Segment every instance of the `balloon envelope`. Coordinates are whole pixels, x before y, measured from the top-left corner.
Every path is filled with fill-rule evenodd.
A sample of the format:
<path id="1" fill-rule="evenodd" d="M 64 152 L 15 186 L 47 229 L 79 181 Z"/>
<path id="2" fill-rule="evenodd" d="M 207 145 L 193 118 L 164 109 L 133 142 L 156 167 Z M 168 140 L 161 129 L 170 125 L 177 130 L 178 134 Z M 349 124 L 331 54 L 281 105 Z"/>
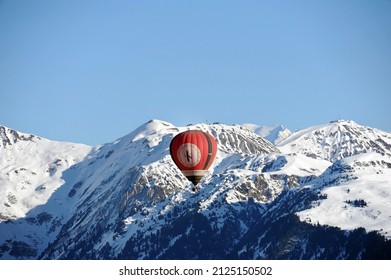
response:
<path id="1" fill-rule="evenodd" d="M 217 152 L 217 147 L 216 140 L 209 133 L 198 130 L 190 130 L 177 134 L 172 140 L 170 146 L 170 152 L 172 159 L 185 176 L 195 185 L 197 185 L 212 164 Z"/>

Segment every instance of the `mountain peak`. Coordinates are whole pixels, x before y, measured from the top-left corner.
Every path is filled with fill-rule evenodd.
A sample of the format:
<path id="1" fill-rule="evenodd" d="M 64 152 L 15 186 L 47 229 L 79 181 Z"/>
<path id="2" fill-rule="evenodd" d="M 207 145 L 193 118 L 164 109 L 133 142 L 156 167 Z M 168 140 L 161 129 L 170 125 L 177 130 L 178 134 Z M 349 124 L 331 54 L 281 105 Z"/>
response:
<path id="1" fill-rule="evenodd" d="M 39 137 L 29 134 L 22 133 L 4 126 L 0 126 L 0 147 L 7 147 L 5 146 L 14 144 L 19 141 L 30 141 L 34 138 L 39 138 Z"/>
<path id="2" fill-rule="evenodd" d="M 342 123 L 347 124 L 358 125 L 357 123 L 352 120 L 336 119 L 338 120 L 333 120 L 329 122 L 330 124 L 335 123 L 340 123 L 344 124 Z"/>
<path id="3" fill-rule="evenodd" d="M 278 144 L 279 149 L 286 153 L 301 153 L 313 158 L 319 158 L 328 160 L 333 162 L 340 159 L 350 156 L 374 151 L 383 154 L 391 155 L 391 134 L 377 129 L 361 125 L 351 120 L 336 120 L 326 124 L 311 127 L 294 133 L 286 139 Z"/>
<path id="4" fill-rule="evenodd" d="M 114 143 L 125 142 L 135 142 L 141 140 L 141 139 L 152 140 L 152 138 L 157 139 L 159 135 L 162 136 L 167 129 L 172 130 L 177 130 L 175 126 L 172 124 L 168 122 L 160 120 L 154 119 L 152 119 L 147 122 L 141 125 L 134 130 L 128 134 L 114 141 Z M 155 145 L 152 142 L 151 145 Z"/>
<path id="5" fill-rule="evenodd" d="M 175 126 L 170 123 L 163 121 L 155 119 L 152 119 L 140 126 L 131 133 L 137 134 L 136 135 L 136 137 L 143 137 L 147 135 L 153 134 L 163 129 L 174 128 L 174 127 Z"/>
<path id="6" fill-rule="evenodd" d="M 243 124 L 242 126 L 266 139 L 272 143 L 276 145 L 291 135 L 293 133 L 288 129 L 283 126 L 284 125 L 270 126 L 262 126 L 254 124 L 249 123 L 247 124 Z"/>

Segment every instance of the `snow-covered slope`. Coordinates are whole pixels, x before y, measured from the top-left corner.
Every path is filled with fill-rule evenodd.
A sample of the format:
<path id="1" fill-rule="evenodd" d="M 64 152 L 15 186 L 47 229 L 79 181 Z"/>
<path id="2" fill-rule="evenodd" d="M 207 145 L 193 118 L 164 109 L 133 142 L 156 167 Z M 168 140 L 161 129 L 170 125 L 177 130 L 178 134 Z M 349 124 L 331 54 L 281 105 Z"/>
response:
<path id="1" fill-rule="evenodd" d="M 252 131 L 276 145 L 280 143 L 280 142 L 284 140 L 292 134 L 290 130 L 286 128 L 281 125 L 275 126 L 261 126 L 254 124 L 243 124 L 242 126 Z"/>
<path id="2" fill-rule="evenodd" d="M 89 154 L 92 148 L 87 145 L 52 141 L 36 136 L 19 132 L 0 125 L 0 221 L 13 220 L 17 218 L 24 217 L 28 211 L 39 205 L 45 204 L 54 191 L 64 183 L 63 172 L 82 160 Z"/>
<path id="3" fill-rule="evenodd" d="M 22 181 L 9 175 L 20 166 L 37 174 L 37 179 L 29 184 L 34 191 L 48 179 L 55 181 L 44 199 L 20 212 L 4 212 L 7 218 L 0 222 L 0 258 L 9 259 L 191 259 L 253 258 L 370 258 L 367 242 L 381 244 L 382 250 L 375 255 L 384 257 L 391 243 L 378 237 L 389 237 L 390 225 L 390 207 L 387 203 L 390 163 L 389 133 L 360 126 L 352 122 L 344 122 L 342 138 L 334 132 L 336 123 L 316 127 L 294 134 L 277 147 L 254 132 L 242 126 L 230 126 L 222 124 L 199 124 L 186 127 L 177 127 L 167 122 L 152 119 L 124 137 L 95 148 L 73 144 L 58 143 L 31 136 L 35 144 L 30 148 L 41 150 L 31 166 L 20 165 L 21 159 L 1 169 L 0 190 L 17 186 Z M 192 185 L 175 166 L 169 154 L 169 145 L 173 136 L 182 131 L 195 128 L 210 132 L 218 141 L 218 154 L 208 173 L 199 184 L 197 193 L 192 191 Z M 323 254 L 321 241 L 331 235 L 340 237 L 333 245 L 337 249 Z M 7 134 L 7 139 L 17 139 L 31 137 L 15 131 Z M 347 234 L 357 228 L 377 231 L 374 237 L 364 231 L 357 235 Z M 352 237 L 361 240 L 362 246 L 358 249 L 351 249 Z M 65 165 L 70 159 L 72 144 L 75 149 L 73 164 Z M 9 150 L 14 140 L 2 140 L 3 146 Z M 351 133 L 349 144 L 332 139 L 346 139 L 347 131 Z M 21 150 L 10 150 L 6 157 L 15 157 Z M 283 243 L 275 238 L 286 232 Z M 363 142 L 371 143 L 370 148 L 362 149 Z M 45 172 L 49 165 L 58 171 Z M 51 155 L 56 150 L 57 166 Z M 338 250 L 351 253 L 339 255 Z M 347 144 L 349 153 L 343 152 Z M 303 244 L 312 244 L 303 249 Z M 64 155 L 58 152 L 66 149 Z M 10 202 L 7 197 L 3 204 Z M 337 213 L 345 213 L 339 218 Z"/>
<path id="4" fill-rule="evenodd" d="M 311 184 L 310 188 L 321 193 L 322 199 L 314 203 L 313 207 L 297 213 L 301 220 L 309 223 L 334 226 L 347 230 L 351 230 L 362 227 L 369 231 L 377 231 L 391 239 L 391 157 L 385 156 L 373 152 L 371 153 L 361 154 L 343 159 L 336 162 Z"/>

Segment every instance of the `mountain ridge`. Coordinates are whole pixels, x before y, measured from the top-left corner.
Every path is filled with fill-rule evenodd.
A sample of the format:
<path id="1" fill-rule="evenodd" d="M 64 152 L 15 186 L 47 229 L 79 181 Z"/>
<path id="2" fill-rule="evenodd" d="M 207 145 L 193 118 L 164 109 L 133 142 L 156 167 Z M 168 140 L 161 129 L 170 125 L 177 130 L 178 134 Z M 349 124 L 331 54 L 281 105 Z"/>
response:
<path id="1" fill-rule="evenodd" d="M 330 123 L 307 128 L 294 133 L 277 145 L 284 153 L 300 153 L 312 157 L 325 159 L 333 162 L 342 158 L 366 152 L 374 151 L 382 154 L 386 154 L 390 156 L 391 144 L 391 134 L 377 129 L 364 126 L 358 124 L 353 121 L 337 120 L 339 121 L 331 121 Z"/>
<path id="2" fill-rule="evenodd" d="M 41 163 L 45 168 L 40 174 L 57 182 L 56 187 L 44 189 L 52 192 L 48 198 L 19 216 L 6 216 L 4 211 L 19 205 L 10 203 L 20 190 L 16 188 L 9 188 L 11 182 L 23 182 L 27 178 L 9 177 L 26 164 L 20 160 L 8 165 L 6 173 L 4 160 L 0 166 L 0 188 L 7 189 L 6 200 L 2 201 L 0 228 L 0 259 L 119 259 L 232 258 L 318 258 L 361 258 L 359 253 L 368 250 L 365 240 L 375 239 L 387 249 L 390 237 L 391 225 L 386 221 L 390 208 L 382 197 L 391 193 L 388 183 L 390 178 L 391 162 L 389 154 L 389 133 L 369 128 L 363 130 L 356 123 L 342 123 L 350 128 L 352 144 L 367 147 L 352 136 L 360 138 L 364 143 L 368 143 L 367 138 L 379 145 L 365 149 L 353 149 L 351 154 L 341 152 L 341 159 L 333 158 L 331 153 L 319 153 L 309 157 L 308 153 L 314 151 L 305 146 L 312 135 L 324 137 L 324 143 L 329 143 L 337 134 L 330 133 L 316 134 L 313 128 L 299 134 L 293 134 L 276 146 L 245 127 L 239 125 L 209 124 L 200 124 L 183 127 L 177 127 L 167 122 L 152 119 L 128 134 L 112 142 L 95 147 L 81 146 L 83 152 L 75 153 L 73 160 L 62 161 L 53 174 L 47 171 L 53 159 Z M 219 148 L 216 159 L 209 172 L 201 182 L 198 193 L 191 192 L 192 186 L 172 162 L 169 153 L 169 143 L 174 135 L 187 129 L 201 129 L 209 132 L 218 140 Z M 294 235 L 306 228 L 309 234 L 301 237 L 303 241 L 319 233 L 330 239 L 328 228 L 340 237 L 337 246 L 342 250 L 351 250 L 349 243 L 354 236 L 339 234 L 362 228 L 375 232 L 374 237 L 365 230 L 358 233 L 363 246 L 357 253 L 340 256 L 336 254 L 323 254 L 317 249 L 307 248 L 307 253 L 298 253 L 298 246 L 284 254 L 279 254 L 273 232 L 264 229 L 265 223 L 271 228 L 287 228 L 292 222 L 296 229 L 288 231 L 292 236 L 285 236 L 296 245 Z M 324 213 L 329 205 L 334 203 L 355 219 L 345 220 L 337 217 L 329 221 Z M 36 182 L 30 179 L 30 190 L 41 191 Z M 371 186 L 367 196 L 361 196 L 368 181 Z M 303 145 L 303 149 L 292 150 L 291 144 Z M 256 244 L 264 244 L 265 249 L 258 248 Z M 319 127 L 324 132 L 327 124 Z M 374 137 L 379 137 L 380 141 L 374 142 Z M 8 145 L 1 149 L 10 149 Z"/>

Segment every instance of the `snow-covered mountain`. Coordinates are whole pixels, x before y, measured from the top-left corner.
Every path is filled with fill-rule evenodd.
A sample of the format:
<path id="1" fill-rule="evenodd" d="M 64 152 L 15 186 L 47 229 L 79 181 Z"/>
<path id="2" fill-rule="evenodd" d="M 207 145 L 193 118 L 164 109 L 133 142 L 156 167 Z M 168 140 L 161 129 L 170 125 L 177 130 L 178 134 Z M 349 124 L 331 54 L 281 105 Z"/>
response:
<path id="1" fill-rule="evenodd" d="M 247 127 L 218 124 L 200 124 L 187 127 L 177 127 L 164 121 L 152 120 L 116 141 L 93 148 L 83 145 L 51 141 L 5 128 L 1 128 L 0 165 L 0 219 L 0 258 L 7 259 L 208 259 L 243 258 L 253 259 L 368 258 L 391 258 L 391 206 L 389 200 L 391 196 L 391 134 L 379 130 L 361 126 L 353 122 L 337 122 L 311 128 L 293 134 L 276 146 Z M 219 150 L 210 171 L 199 184 L 199 191 L 193 193 L 191 184 L 176 167 L 169 154 L 169 142 L 177 133 L 192 128 L 206 130 L 217 139 Z"/>

